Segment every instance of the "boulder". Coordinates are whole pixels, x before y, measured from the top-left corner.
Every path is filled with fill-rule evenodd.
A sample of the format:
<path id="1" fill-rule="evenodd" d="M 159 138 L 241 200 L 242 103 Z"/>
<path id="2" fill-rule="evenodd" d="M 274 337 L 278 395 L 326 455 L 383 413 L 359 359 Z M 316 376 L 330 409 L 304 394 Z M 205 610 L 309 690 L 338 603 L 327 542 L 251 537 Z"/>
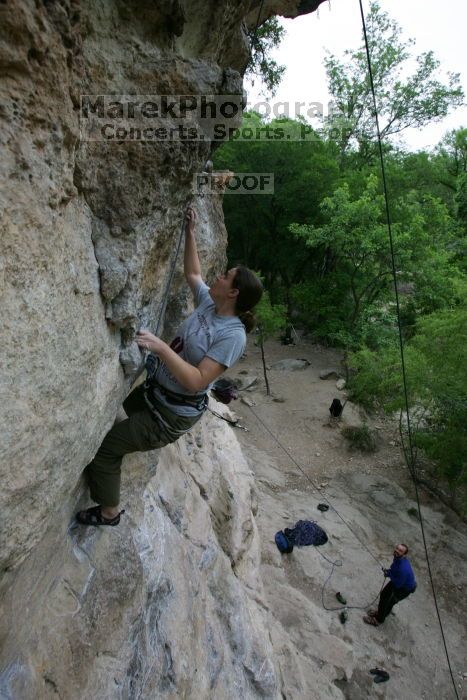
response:
<path id="1" fill-rule="evenodd" d="M 246 374 L 247 375 L 243 374 L 237 377 L 233 380 L 239 391 L 243 391 L 248 389 L 252 387 L 258 382 L 258 376 Z"/>
<path id="2" fill-rule="evenodd" d="M 324 369 L 319 372 L 319 378 L 325 380 L 335 378 L 333 379 L 338 379 L 340 378 L 340 374 L 338 370 L 333 368 L 327 368 L 329 369 Z"/>

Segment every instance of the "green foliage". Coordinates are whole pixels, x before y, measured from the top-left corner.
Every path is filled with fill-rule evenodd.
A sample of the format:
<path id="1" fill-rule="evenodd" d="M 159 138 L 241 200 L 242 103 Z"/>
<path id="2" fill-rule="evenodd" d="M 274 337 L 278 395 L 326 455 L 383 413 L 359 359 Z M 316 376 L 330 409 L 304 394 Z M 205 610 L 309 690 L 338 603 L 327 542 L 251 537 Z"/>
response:
<path id="1" fill-rule="evenodd" d="M 415 58 L 416 70 L 409 74 L 407 67 L 411 57 L 410 48 L 415 42 L 410 39 L 404 42 L 401 38 L 401 27 L 372 1 L 367 18 L 367 29 L 381 133 L 383 138 L 399 134 L 409 127 L 420 127 L 446 116 L 450 107 L 462 105 L 463 94 L 458 73 L 450 73 L 444 78 L 438 77 L 439 63 L 432 51 L 423 53 Z M 376 152 L 374 147 L 375 123 L 366 54 L 363 44 L 357 51 L 345 50 L 343 60 L 331 54 L 324 59 L 330 91 L 336 105 L 336 112 L 331 118 L 330 126 L 339 127 L 341 135 L 339 145 L 342 155 L 356 142 L 362 160 L 369 160 Z"/>
<path id="2" fill-rule="evenodd" d="M 455 200 L 457 217 L 463 228 L 464 235 L 467 234 L 467 172 L 464 172 L 457 178 Z"/>
<path id="3" fill-rule="evenodd" d="M 313 277 L 292 287 L 290 295 L 292 306 L 298 313 L 298 322 L 306 328 L 312 329 L 316 339 L 328 344 L 344 347 L 353 347 L 353 335 L 343 327 L 342 319 L 351 314 L 351 302 L 338 286 L 337 279 L 329 279 L 325 277 Z"/>
<path id="4" fill-rule="evenodd" d="M 260 302 L 255 308 L 255 315 L 258 320 L 258 325 L 263 341 L 277 333 L 286 325 L 287 314 L 285 305 L 279 304 L 271 304 L 269 293 L 265 291 Z"/>
<path id="5" fill-rule="evenodd" d="M 319 203 L 335 185 L 338 174 L 334 145 L 323 143 L 319 137 L 306 141 L 297 140 L 304 126 L 302 122 L 288 119 L 274 119 L 268 124 L 255 113 L 245 114 L 244 125 L 253 131 L 260 130 L 262 138 L 249 141 L 237 141 L 226 143 L 214 155 L 214 166 L 219 169 L 229 169 L 235 172 L 257 172 L 274 174 L 274 193 L 270 195 L 258 194 L 224 197 L 224 210 L 229 236 L 228 258 L 232 264 L 242 263 L 253 269 L 261 269 L 274 303 L 280 300 L 289 303 L 288 295 L 291 287 L 294 283 L 305 278 L 314 266 L 308 250 L 288 231 L 290 222 L 316 221 L 320 216 Z M 272 135 L 279 129 L 284 138 L 267 138 L 266 127 Z"/>
<path id="6" fill-rule="evenodd" d="M 264 349 L 264 343 L 266 339 L 276 333 L 286 325 L 286 306 L 279 304 L 275 305 L 271 304 L 268 292 L 265 290 L 260 302 L 255 308 L 255 313 L 258 319 L 259 343 L 261 350 L 264 377 L 266 386 L 267 395 L 270 395 L 270 386 L 269 382 Z"/>
<path id="7" fill-rule="evenodd" d="M 403 406 L 403 390 L 402 375 L 399 349 L 396 343 L 396 336 L 394 342 L 383 351 L 371 350 L 367 347 L 363 347 L 351 355 L 349 365 L 352 371 L 350 381 L 347 386 L 349 393 L 349 398 L 363 406 L 368 410 L 375 410 L 381 407 L 388 412 L 393 412 Z"/>
<path id="8" fill-rule="evenodd" d="M 460 175 L 467 172 L 467 129 L 462 127 L 461 128 L 452 130 L 447 133 L 441 142 L 437 150 L 439 156 L 447 173 L 451 176 L 451 187 L 455 188 L 455 179 Z"/>
<path id="9" fill-rule="evenodd" d="M 271 56 L 271 51 L 279 46 L 285 34 L 285 30 L 276 17 L 272 17 L 259 26 L 255 35 L 254 30 L 249 32 L 251 44 L 251 56 L 246 71 L 246 76 L 252 78 L 257 77 L 263 82 L 266 89 L 272 96 L 275 94 L 284 74 L 286 67 L 278 64 Z"/>
<path id="10" fill-rule="evenodd" d="M 355 334 L 359 345 L 363 345 L 371 350 L 376 350 L 391 347 L 394 343 L 397 331 L 397 320 L 395 304 L 392 303 L 384 305 L 375 304 L 367 306 L 363 309 L 359 320 L 359 324 Z M 353 343 L 349 343 L 345 346 L 350 349 L 355 343 L 355 339 Z"/>
<path id="11" fill-rule="evenodd" d="M 314 304 L 318 310 L 313 319 L 320 327 L 320 332 L 334 339 L 336 322 L 342 332 L 352 335 L 348 348 L 366 341 L 372 347 L 388 343 L 394 324 L 392 263 L 383 197 L 378 191 L 376 176 L 370 175 L 361 194 L 353 198 L 346 182 L 322 202 L 321 209 L 325 223 L 320 226 L 305 224 L 291 224 L 290 231 L 308 247 L 320 252 L 324 263 L 319 280 L 299 285 L 294 289 L 294 297 L 309 312 Z M 392 234 L 398 284 L 405 319 L 413 325 L 414 316 L 419 313 L 425 314 L 456 303 L 455 282 L 461 274 L 454 265 L 447 274 L 453 254 L 449 250 L 449 244 L 455 241 L 457 229 L 443 202 L 429 194 L 420 199 L 411 192 L 397 200 L 393 209 Z M 377 325 L 384 335 L 381 339 L 376 338 Z M 323 312 L 325 317 L 324 326 L 318 314 Z M 307 305 L 304 298 L 308 292 L 309 298 Z"/>
<path id="12" fill-rule="evenodd" d="M 346 426 L 340 431 L 347 441 L 350 449 L 368 453 L 374 453 L 377 449 L 377 444 L 375 435 L 366 424 L 359 426 Z"/>
<path id="13" fill-rule="evenodd" d="M 267 294 L 258 310 L 263 333 L 260 338 L 267 391 L 268 385 L 263 339 L 279 332 L 286 324 L 286 314 L 320 340 L 353 351 L 350 362 L 357 373 L 348 385 L 353 399 L 370 409 L 383 407 L 389 412 L 405 409 L 386 207 L 383 197 L 376 147 L 373 112 L 365 53 L 362 49 L 345 53 L 343 60 L 330 55 L 326 63 L 330 87 L 337 109 L 328 126 L 344 126 L 339 139 L 321 137 L 303 120 L 282 118 L 264 119 L 255 113 L 244 114 L 243 131 L 215 152 L 214 167 L 241 173 L 274 173 L 274 194 L 224 197 L 224 213 L 229 236 L 229 265 L 241 263 L 263 272 Z M 463 101 L 458 74 L 442 75 L 431 51 L 411 60 L 413 41 L 405 41 L 397 24 L 373 2 L 367 18 L 387 176 L 397 287 L 405 347 L 409 394 L 415 440 L 454 487 L 465 482 L 466 432 L 466 389 L 464 375 L 466 338 L 467 128 L 450 131 L 434 152 L 408 153 L 395 140 L 405 129 L 434 122 Z M 268 51 L 279 43 L 283 31 L 275 19 L 261 26 L 250 69 L 258 75 L 268 75 Z M 274 90 L 280 76 L 272 63 L 267 89 Z"/>
<path id="14" fill-rule="evenodd" d="M 467 308 L 465 304 L 458 309 L 436 312 L 419 320 L 416 327 L 416 333 L 405 348 L 405 357 L 410 405 L 412 412 L 412 426 L 415 442 L 431 458 L 437 462 L 440 473 L 455 487 L 467 483 L 466 463 L 467 457 L 467 381 L 465 370 L 467 363 Z M 383 351 L 374 351 L 364 348 L 351 356 L 351 365 L 357 372 L 350 381 L 349 389 L 351 398 L 371 409 L 381 407 L 390 412 L 405 408 L 401 364 L 398 345 L 394 344 Z"/>

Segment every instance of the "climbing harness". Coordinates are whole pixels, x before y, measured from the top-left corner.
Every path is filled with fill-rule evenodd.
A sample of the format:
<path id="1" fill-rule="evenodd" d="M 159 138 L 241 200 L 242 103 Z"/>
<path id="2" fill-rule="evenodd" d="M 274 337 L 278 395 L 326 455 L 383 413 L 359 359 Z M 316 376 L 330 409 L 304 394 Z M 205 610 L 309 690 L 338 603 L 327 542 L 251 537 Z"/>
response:
<path id="1" fill-rule="evenodd" d="M 402 427 L 400 423 L 400 432 L 405 460 L 413 481 L 415 492 L 423 543 L 432 593 L 449 671 L 456 698 L 459 698 L 448 651 L 437 599 L 426 540 L 423 517 L 421 511 L 417 480 L 415 469 L 415 457 L 410 418 L 406 369 L 398 288 L 397 283 L 397 275 L 389 203 L 389 199 L 381 135 L 376 97 L 366 24 L 362 1 L 359 0 L 359 4 L 364 38 L 370 84 L 372 96 L 383 188 L 384 193 L 391 261 L 392 273 L 394 287 L 402 374 L 407 423 L 408 450 L 405 448 Z"/>

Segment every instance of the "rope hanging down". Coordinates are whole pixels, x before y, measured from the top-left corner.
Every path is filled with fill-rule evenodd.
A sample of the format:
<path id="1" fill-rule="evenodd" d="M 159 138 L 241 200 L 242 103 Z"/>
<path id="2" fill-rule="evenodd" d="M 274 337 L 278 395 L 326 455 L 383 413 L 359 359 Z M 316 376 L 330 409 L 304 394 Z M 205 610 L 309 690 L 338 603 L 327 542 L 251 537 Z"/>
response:
<path id="1" fill-rule="evenodd" d="M 177 245 L 167 280 L 165 289 L 162 300 L 159 316 L 155 330 L 155 335 L 159 334 L 160 325 L 165 313 L 169 294 L 181 245 L 183 239 L 185 228 L 185 214 L 188 203 L 187 201 L 183 211 L 183 216 L 179 239 Z M 252 56 L 253 48 L 256 43 L 258 30 L 264 3 L 264 0 L 261 0 L 252 39 L 251 38 L 250 51 L 250 62 Z"/>
<path id="2" fill-rule="evenodd" d="M 161 321 L 165 314 L 170 289 L 174 275 L 177 261 L 182 242 L 184 235 L 186 223 L 185 219 L 186 211 L 188 204 L 184 207 L 183 212 L 182 221 L 180 233 L 177 245 L 168 275 L 164 292 L 162 299 L 160 312 L 154 334 L 158 337 Z"/>
<path id="3" fill-rule="evenodd" d="M 176 249 L 168 276 L 165 289 L 162 300 L 160 312 L 155 331 L 156 337 L 159 333 L 160 325 L 165 313 L 169 294 L 181 245 L 183 239 L 185 228 L 185 214 L 188 203 L 187 201 L 183 211 L 183 216 L 180 234 Z M 264 0 L 261 0 L 252 39 L 251 38 L 250 51 L 250 62 L 252 56 L 253 48 L 256 43 L 258 30 L 264 3 Z"/>
<path id="4" fill-rule="evenodd" d="M 350 531 L 359 543 L 370 555 L 378 565 L 378 567 L 382 569 L 381 563 L 374 555 L 364 542 L 360 539 L 348 522 L 344 519 L 329 499 L 322 494 L 313 480 L 308 475 L 285 446 L 281 442 L 251 406 L 248 406 L 249 409 L 282 450 L 284 451 L 291 461 L 300 471 L 319 495 L 319 500 L 325 501 L 333 511 Z M 346 604 L 339 607 L 327 607 L 324 601 L 324 591 L 332 576 L 335 568 L 342 566 L 342 561 L 338 559 L 333 561 L 324 555 L 319 548 L 315 548 L 323 559 L 325 559 L 331 566 L 331 570 L 322 587 L 321 595 L 323 608 L 329 611 L 335 611 L 347 609 L 366 609 L 372 606 L 379 596 L 384 584 L 384 579 L 380 590 L 374 599 L 368 604 L 363 606 L 357 605 L 350 606 Z"/>
<path id="5" fill-rule="evenodd" d="M 250 44 L 250 48 L 249 63 L 251 62 L 254 48 L 256 47 L 257 37 L 262 10 L 263 10 L 264 0 L 261 0 L 257 18 Z"/>
<path id="6" fill-rule="evenodd" d="M 415 471 L 415 459 L 410 420 L 407 379 L 398 289 L 397 284 L 397 275 L 389 203 L 388 191 L 377 105 L 377 104 L 365 17 L 363 9 L 362 0 L 359 0 L 360 11 L 367 59 L 369 77 L 372 96 L 378 143 L 380 163 L 385 202 L 388 232 L 396 306 L 402 374 L 407 423 L 408 450 L 404 450 L 404 456 L 414 484 L 421 531 L 425 555 L 434 602 L 448 666 L 456 698 L 459 700 L 459 697 L 451 665 L 437 599 L 426 541 L 423 517 L 421 511 L 417 481 Z"/>

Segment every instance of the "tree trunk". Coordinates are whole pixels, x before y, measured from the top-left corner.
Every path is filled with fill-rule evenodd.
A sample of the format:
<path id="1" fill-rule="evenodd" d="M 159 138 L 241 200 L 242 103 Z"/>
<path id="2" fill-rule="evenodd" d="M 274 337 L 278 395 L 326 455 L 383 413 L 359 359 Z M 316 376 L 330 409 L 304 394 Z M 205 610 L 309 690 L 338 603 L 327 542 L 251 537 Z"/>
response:
<path id="1" fill-rule="evenodd" d="M 261 328 L 260 329 L 260 344 L 262 361 L 263 367 L 263 371 L 266 387 L 267 394 L 269 397 L 270 393 L 270 388 L 267 373 L 264 350 L 263 334 Z"/>

